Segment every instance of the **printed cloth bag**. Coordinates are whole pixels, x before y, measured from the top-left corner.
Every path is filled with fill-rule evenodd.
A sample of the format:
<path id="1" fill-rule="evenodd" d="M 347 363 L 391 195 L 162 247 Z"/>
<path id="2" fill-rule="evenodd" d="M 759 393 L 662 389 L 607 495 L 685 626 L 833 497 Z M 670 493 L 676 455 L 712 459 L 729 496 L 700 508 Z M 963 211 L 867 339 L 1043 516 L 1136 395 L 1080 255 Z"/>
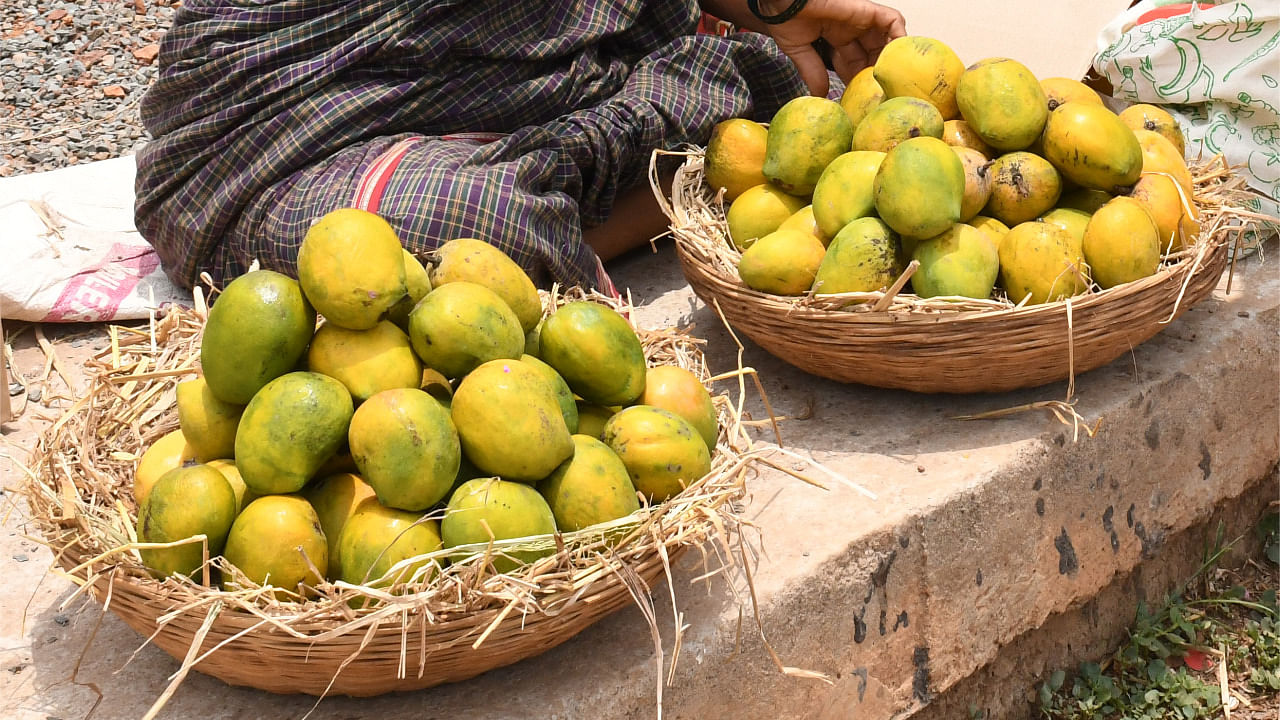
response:
<path id="1" fill-rule="evenodd" d="M 1270 229 L 1280 229 L 1280 61 L 1280 2 L 1269 0 L 1221 3 L 1177 4 L 1164 0 L 1142 0 L 1101 30 L 1093 68 L 1111 83 L 1115 99 L 1129 103 L 1147 103 L 1162 106 L 1179 121 L 1186 139 L 1186 156 L 1193 160 L 1222 154 L 1228 163 L 1240 169 L 1255 192 L 1247 209 L 1276 219 Z"/>

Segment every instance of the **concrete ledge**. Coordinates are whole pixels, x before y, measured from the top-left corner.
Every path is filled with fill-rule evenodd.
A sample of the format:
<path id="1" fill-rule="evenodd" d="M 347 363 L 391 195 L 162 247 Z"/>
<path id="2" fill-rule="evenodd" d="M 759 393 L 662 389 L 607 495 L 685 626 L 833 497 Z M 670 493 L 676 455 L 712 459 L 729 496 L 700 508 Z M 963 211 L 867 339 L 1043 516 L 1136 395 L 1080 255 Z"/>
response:
<path id="1" fill-rule="evenodd" d="M 1185 556 L 1188 541 L 1221 509 L 1239 501 L 1241 515 L 1275 492 L 1274 468 L 1280 455 L 1279 277 L 1255 257 L 1238 264 L 1231 295 L 1219 291 L 1125 358 L 1076 379 L 1079 414 L 1103 421 L 1098 436 L 1073 442 L 1069 429 L 1039 411 L 999 420 L 964 422 L 951 417 L 1064 397 L 1066 384 L 989 396 L 928 396 L 832 383 L 804 375 L 749 344 L 742 362 L 760 371 L 776 414 L 793 418 L 782 425 L 785 444 L 876 492 L 874 502 L 835 481 L 824 491 L 772 470 L 751 481 L 747 513 L 759 530 L 754 584 L 764 630 L 784 663 L 830 675 L 833 685 L 777 673 L 760 641 L 742 580 L 689 585 L 702 570 L 693 556 L 680 568 L 674 591 L 687 630 L 672 684 L 663 689 L 665 718 L 887 718 L 949 707 L 964 691 L 982 707 L 985 692 L 1007 693 L 1009 688 L 982 679 L 1014 650 L 1025 654 L 1037 628 L 1067 627 L 1060 619 L 1092 607 L 1098 615 L 1133 615 L 1117 587 L 1151 564 Z M 638 611 L 629 608 L 538 658 L 457 685 L 370 699 L 327 698 L 310 717 L 653 718 L 658 675 L 648 630 Z M 86 655 L 79 655 L 100 617 L 95 605 L 61 618 L 53 606 L 71 592 L 61 579 L 42 582 L 28 614 L 23 647 L 0 656 L 24 667 L 0 680 L 17 718 L 84 717 L 102 692 L 94 718 L 139 717 L 161 691 L 177 664 L 152 647 L 125 664 L 142 639 L 108 614 Z M 735 368 L 736 348 L 716 317 L 686 288 L 669 242 L 654 256 L 639 254 L 616 264 L 615 280 L 632 290 L 642 323 L 694 325 L 707 344 L 712 372 Z M 167 717 L 300 717 L 312 706 L 311 698 L 266 695 L 193 674 L 168 704 Z M 673 614 L 665 586 L 654 594 L 669 661 Z M 747 408 L 757 419 L 765 416 L 759 398 L 748 389 Z"/>

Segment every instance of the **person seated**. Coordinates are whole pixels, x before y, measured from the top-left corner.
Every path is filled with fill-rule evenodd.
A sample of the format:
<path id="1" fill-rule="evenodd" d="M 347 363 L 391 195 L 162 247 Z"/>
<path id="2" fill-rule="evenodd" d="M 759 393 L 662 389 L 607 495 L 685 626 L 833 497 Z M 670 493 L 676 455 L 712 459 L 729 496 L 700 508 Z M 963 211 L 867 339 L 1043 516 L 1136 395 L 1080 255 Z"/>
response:
<path id="1" fill-rule="evenodd" d="M 140 114 L 153 139 L 137 153 L 135 218 L 138 231 L 154 246 L 170 279 L 188 289 L 206 272 L 221 285 L 254 264 L 296 276 L 296 254 L 310 224 L 334 208 L 355 207 L 377 213 L 393 225 L 405 247 L 420 257 L 449 239 L 474 236 L 500 247 L 540 282 L 609 289 L 603 262 L 644 243 L 666 229 L 646 182 L 653 149 L 705 143 L 716 123 L 735 116 L 767 121 L 783 103 L 804 93 L 835 96 L 843 85 L 829 77 L 828 66 L 844 81 L 874 60 L 887 41 L 905 34 L 905 21 L 895 9 L 862 0 L 603 0 L 514 3 L 411 0 L 184 0 L 161 44 L 159 77 L 143 98 Z M 742 30 L 724 35 L 697 32 L 704 12 Z M 814 47 L 825 42 L 826 58 Z"/>

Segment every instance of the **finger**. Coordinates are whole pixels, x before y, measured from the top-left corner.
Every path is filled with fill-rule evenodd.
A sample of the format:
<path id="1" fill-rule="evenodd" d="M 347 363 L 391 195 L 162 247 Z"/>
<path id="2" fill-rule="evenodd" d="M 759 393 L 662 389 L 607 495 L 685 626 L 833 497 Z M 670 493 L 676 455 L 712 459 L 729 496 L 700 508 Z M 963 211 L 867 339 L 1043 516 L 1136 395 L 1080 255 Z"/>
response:
<path id="1" fill-rule="evenodd" d="M 874 63 L 859 43 L 851 43 L 833 50 L 832 64 L 837 74 L 846 84 L 860 71 Z"/>
<path id="2" fill-rule="evenodd" d="M 811 95 L 822 97 L 826 97 L 829 87 L 829 78 L 826 67 L 821 57 L 811 45 L 785 45 L 779 44 L 780 49 L 788 56 L 796 67 L 802 79 L 808 87 Z"/>

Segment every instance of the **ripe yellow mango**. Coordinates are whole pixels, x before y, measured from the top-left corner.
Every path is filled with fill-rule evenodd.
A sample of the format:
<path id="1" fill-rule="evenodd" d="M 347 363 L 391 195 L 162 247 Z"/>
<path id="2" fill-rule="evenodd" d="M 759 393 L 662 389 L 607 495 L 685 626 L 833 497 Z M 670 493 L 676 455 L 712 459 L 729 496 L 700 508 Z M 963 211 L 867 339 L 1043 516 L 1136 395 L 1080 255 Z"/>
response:
<path id="1" fill-rule="evenodd" d="M 1141 149 L 1143 164 L 1142 174 L 1163 173 L 1173 178 L 1184 192 L 1187 202 L 1191 203 L 1194 196 L 1194 183 L 1189 170 L 1181 154 L 1166 137 L 1157 132 L 1143 129 L 1138 129 L 1133 131 Z"/>
<path id="2" fill-rule="evenodd" d="M 1062 181 L 1060 174 L 1047 160 L 1030 152 L 1017 151 L 999 156 L 992 162 L 990 169 L 992 187 L 989 200 L 983 212 L 1011 226 L 1034 219 L 1055 206 L 1061 193 Z"/>
<path id="3" fill-rule="evenodd" d="M 1171 114 L 1162 108 L 1151 104 L 1139 103 L 1124 108 L 1118 115 L 1122 122 L 1134 130 L 1146 130 L 1155 132 L 1165 137 L 1174 147 L 1180 157 L 1185 155 L 1185 139 L 1179 123 Z"/>
<path id="4" fill-rule="evenodd" d="M 994 218 L 982 215 L 978 215 L 970 219 L 967 224 L 981 231 L 985 239 L 998 251 L 1000 241 L 1010 228 L 1000 221 Z"/>
<path id="5" fill-rule="evenodd" d="M 848 116 L 838 102 L 824 98 L 805 95 L 790 100 L 775 113 L 769 125 L 763 173 L 770 181 L 786 192 L 798 196 L 807 196 L 811 194 L 822 171 L 833 159 L 852 148 L 853 128 Z"/>
<path id="6" fill-rule="evenodd" d="M 1161 252 L 1159 231 L 1150 215 L 1140 202 L 1130 197 L 1116 197 L 1093 214 L 1086 229 L 1083 248 L 1085 257 L 1091 268 L 1094 281 L 1105 289 L 1153 275 L 1159 265 Z"/>
<path id="7" fill-rule="evenodd" d="M 440 527 L 444 547 L 449 548 L 473 544 L 486 545 L 492 541 L 543 536 L 556 532 L 555 518 L 545 499 L 530 485 L 491 478 L 477 478 L 464 483 L 453 492 Z M 504 551 L 501 555 L 494 553 L 491 562 L 497 572 L 504 573 L 554 552 L 553 548 L 545 550 Z M 486 552 L 482 547 L 464 554 L 460 551 L 457 560 Z"/>
<path id="8" fill-rule="evenodd" d="M 1083 254 L 1083 239 L 1091 214 L 1076 209 L 1059 207 L 1049 211 L 1042 216 L 1040 220 L 1054 224 L 1067 231 L 1071 239 L 1073 256 L 1077 267 L 1087 279 L 1091 278 L 1091 272 Z"/>
<path id="9" fill-rule="evenodd" d="M 408 294 L 392 308 L 387 318 L 403 331 L 408 333 L 408 326 L 409 314 L 416 305 L 432 288 L 429 274 L 419 259 L 406 249 L 403 254 L 407 290 Z"/>
<path id="10" fill-rule="evenodd" d="M 843 227 L 853 220 L 875 213 L 874 194 L 874 180 L 886 153 L 875 151 L 852 151 L 841 155 L 831 162 L 819 178 L 813 193 L 812 214 L 822 235 L 829 239 L 834 237 Z"/>
<path id="11" fill-rule="evenodd" d="M 978 229 L 959 222 L 949 230 L 937 236 L 919 241 L 913 253 L 913 259 L 921 264 L 911 278 L 912 287 L 917 295 L 924 298 L 943 296 L 958 296 L 982 299 L 990 297 L 999 273 L 999 257 L 997 251 Z"/>
<path id="12" fill-rule="evenodd" d="M 361 505 L 344 524 L 338 543 L 339 553 L 337 560 L 331 560 L 331 574 L 346 582 L 374 587 L 385 588 L 408 582 L 428 580 L 432 573 L 431 566 L 439 561 L 423 559 L 399 568 L 394 575 L 389 575 L 393 567 L 404 561 L 440 550 L 443 546 L 438 520 L 425 519 L 418 513 L 386 507 L 376 502 L 369 502 Z"/>
<path id="13" fill-rule="evenodd" d="M 904 237 L 927 238 L 943 232 L 960 219 L 964 193 L 965 177 L 963 165 L 951 147 L 939 139 L 931 137 L 916 137 L 902 142 L 887 153 L 874 180 L 873 192 L 877 212 L 887 225 Z"/>
<path id="14" fill-rule="evenodd" d="M 298 281 L 307 298 L 320 314 L 336 325 L 355 330 L 371 328 L 388 314 L 408 293 L 401 241 L 394 229 L 380 216 L 358 208 L 341 208 L 327 213 L 309 228 L 298 251 L 297 261 Z"/>
<path id="15" fill-rule="evenodd" d="M 991 170 L 991 162 L 982 153 L 970 148 L 951 146 L 961 161 L 965 174 L 965 185 L 959 222 L 966 222 L 980 213 L 987 204 L 992 193 L 993 181 Z"/>
<path id="16" fill-rule="evenodd" d="M 1064 77 L 1051 77 L 1042 79 L 1040 83 L 1047 99 L 1047 108 L 1051 112 L 1066 102 L 1073 101 L 1085 102 L 1102 105 L 1102 100 L 1098 93 L 1081 81 Z"/>
<path id="17" fill-rule="evenodd" d="M 852 150 L 886 152 L 905 139 L 924 136 L 942 138 L 943 124 L 942 114 L 928 101 L 913 97 L 904 96 L 887 99 L 875 107 L 858 126 L 853 136 Z"/>
<path id="18" fill-rule="evenodd" d="M 1065 103 L 1052 113 L 1045 124 L 1042 140 L 1044 156 L 1068 179 L 1083 187 L 1115 194 L 1128 191 L 1142 173 L 1143 153 L 1134 132 L 1106 107 L 1079 101 Z"/>
<path id="19" fill-rule="evenodd" d="M 299 494 L 273 494 L 261 496 L 248 504 L 236 518 L 227 537 L 223 555 L 252 582 L 260 586 L 271 586 L 281 589 L 275 593 L 279 597 L 288 597 L 287 592 L 309 597 L 314 589 L 329 573 L 328 545 L 316 510 Z"/>
<path id="20" fill-rule="evenodd" d="M 962 119 L 945 120 L 942 138 L 948 145 L 976 150 L 988 159 L 994 158 L 1001 153 L 989 145 L 976 133 L 968 122 Z"/>
<path id="21" fill-rule="evenodd" d="M 409 336 L 414 351 L 427 366 L 450 378 L 460 378 L 484 362 L 496 359 L 516 359 L 522 354 L 525 344 L 525 335 L 518 318 L 501 297 L 486 286 L 464 281 L 457 281 L 439 285 L 420 302 L 410 314 Z"/>
<path id="22" fill-rule="evenodd" d="M 616 411 L 614 408 L 599 405 L 578 400 L 577 405 L 579 422 L 577 434 L 586 435 L 598 439 L 602 438 L 604 426 Z"/>
<path id="23" fill-rule="evenodd" d="M 622 461 L 614 451 L 598 439 L 582 435 L 574 435 L 575 450 L 573 455 L 538 485 L 538 490 L 546 500 L 555 518 L 556 527 L 563 532 L 577 531 L 597 524 L 624 517 L 639 509 L 639 502 L 635 487 Z"/>
<path id="24" fill-rule="evenodd" d="M 202 462 L 231 457 L 234 451 L 235 434 L 244 406 L 222 402 L 214 395 L 202 377 L 180 382 L 176 388 L 176 403 L 180 426 L 184 436 L 196 451 L 196 459 Z"/>
<path id="25" fill-rule="evenodd" d="M 142 562 L 156 577 L 164 578 L 174 574 L 194 576 L 204 562 L 206 544 L 209 559 L 221 554 L 237 510 L 234 492 L 223 474 L 205 464 L 171 469 L 159 478 L 138 511 L 137 530 L 138 541 L 145 543 L 171 543 L 202 534 L 207 537 L 206 542 L 193 542 L 166 548 L 143 548 L 138 551 Z"/>
<path id="26" fill-rule="evenodd" d="M 814 277 L 826 251 L 821 241 L 807 233 L 791 230 L 778 230 L 763 237 L 742 253 L 737 266 L 739 277 L 747 287 L 762 292 L 788 296 L 803 295 L 813 284 Z"/>
<path id="27" fill-rule="evenodd" d="M 464 454 L 482 471 L 510 480 L 535 482 L 547 476 L 573 452 L 573 443 L 551 386 L 537 370 L 517 360 L 494 360 L 481 365 L 464 378 L 455 392 L 451 406 L 451 414 Z"/>
<path id="28" fill-rule="evenodd" d="M 744 118 L 730 118 L 717 123 L 706 146 L 704 166 L 704 176 L 708 186 L 715 190 L 724 189 L 724 200 L 732 201 L 748 189 L 767 182 L 763 169 L 768 130 L 763 124 Z"/>
<path id="29" fill-rule="evenodd" d="M 524 334 L 536 326 L 542 316 L 541 299 L 532 280 L 521 266 L 499 248 L 476 238 L 456 238 L 441 245 L 434 254 L 434 263 L 430 272 L 432 287 L 437 288 L 450 283 L 465 282 L 481 285 L 495 293 L 515 315 Z"/>
<path id="30" fill-rule="evenodd" d="M 352 456 L 364 480 L 374 489 L 380 503 L 388 507 L 409 511 L 424 511 L 447 496 L 458 470 L 461 456 L 460 440 L 449 411 L 436 399 L 416 387 L 385 390 L 372 396 L 358 408 L 351 419 L 348 437 Z"/>
<path id="31" fill-rule="evenodd" d="M 874 67 L 868 66 L 856 73 L 846 87 L 840 98 L 840 104 L 850 119 L 851 125 L 855 130 L 868 113 L 884 99 L 885 95 L 883 90 L 873 76 Z"/>
<path id="32" fill-rule="evenodd" d="M 248 489 L 233 460 L 223 458 L 210 461 L 204 464 L 221 472 L 228 482 L 232 489 L 236 499 L 236 513 L 238 514 L 242 508 L 258 496 Z"/>
<path id="33" fill-rule="evenodd" d="M 690 370 L 674 365 L 662 365 L 648 369 L 645 392 L 639 400 L 639 404 L 662 408 L 681 416 L 693 426 L 706 443 L 710 451 L 714 452 L 719 429 L 718 416 L 711 395 L 700 379 Z"/>
<path id="34" fill-rule="evenodd" d="M 777 229 L 786 230 L 799 231 L 812 235 L 825 245 L 829 242 L 830 238 L 825 235 L 820 228 L 813 213 L 813 207 L 810 203 L 789 217 Z"/>
<path id="35" fill-rule="evenodd" d="M 808 204 L 804 198 L 792 195 L 771 184 L 764 184 L 749 188 L 732 202 L 726 214 L 726 218 L 731 241 L 740 252 L 746 250 L 758 239 L 776 230 L 789 218 Z"/>
<path id="36" fill-rule="evenodd" d="M 342 382 L 356 402 L 362 402 L 378 392 L 393 388 L 415 388 L 420 384 L 423 370 L 420 360 L 414 352 L 407 334 L 390 321 L 381 321 L 372 328 L 365 330 L 349 330 L 326 322 L 315 333 L 307 355 L 309 370 L 330 376 Z"/>
<path id="37" fill-rule="evenodd" d="M 1104 191 L 1077 187 L 1063 193 L 1058 203 L 1058 207 L 1073 208 L 1091 214 L 1107 202 L 1113 197 L 1110 193 Z"/>
<path id="38" fill-rule="evenodd" d="M 1175 180 L 1168 176 L 1154 173 L 1150 174 L 1144 173 L 1129 196 L 1141 203 L 1149 212 L 1159 231 L 1160 247 L 1166 252 L 1182 250 L 1194 243 L 1199 232 L 1198 211 L 1194 202 L 1184 196 Z"/>
<path id="39" fill-rule="evenodd" d="M 299 491 L 335 453 L 346 439 L 349 425 L 354 410 L 351 395 L 339 381 L 319 373 L 296 371 L 273 380 L 255 395 L 246 408 L 238 428 L 235 443 L 235 460 L 247 487 L 258 495 L 289 493 Z"/>
<path id="40" fill-rule="evenodd" d="M 1028 221 L 1014 226 L 1003 236 L 999 249 L 1000 273 L 1001 283 L 1010 301 L 1020 304 L 1025 298 L 1028 304 L 1051 302 L 1081 293 L 1087 289 L 1085 278 L 1076 263 L 1076 251 L 1070 234 L 1055 224 L 1038 221 Z"/>
<path id="41" fill-rule="evenodd" d="M 577 432 L 579 422 L 578 417 L 577 404 L 573 393 L 564 379 L 555 369 L 537 357 L 529 354 L 524 354 L 518 359 L 541 373 L 544 378 L 551 386 L 555 394 L 562 416 L 569 431 L 572 434 Z"/>
<path id="42" fill-rule="evenodd" d="M 643 393 L 646 362 L 641 342 L 633 327 L 618 311 L 599 303 L 579 301 L 564 304 L 548 317 L 541 333 L 539 357 L 556 371 L 575 393 L 587 401 L 603 405 L 622 405 L 634 402 Z"/>
<path id="43" fill-rule="evenodd" d="M 189 464 L 197 464 L 197 448 L 190 444 L 179 427 L 158 438 L 142 455 L 135 470 L 133 485 L 133 495 L 137 506 L 141 506 L 159 478 L 168 471 Z"/>
<path id="44" fill-rule="evenodd" d="M 326 540 L 329 562 L 331 570 L 340 568 L 340 552 L 339 541 L 343 527 L 359 506 L 367 500 L 376 502 L 376 495 L 372 487 L 356 474 L 344 472 L 326 476 L 304 488 L 303 495 L 316 513 Z"/>
<path id="45" fill-rule="evenodd" d="M 672 497 L 710 472 L 711 464 L 710 452 L 695 428 L 680 416 L 663 409 L 642 405 L 636 405 L 622 409 L 606 423 L 602 441 L 621 458 L 636 489 L 654 503 L 662 502 Z"/>
<path id="46" fill-rule="evenodd" d="M 1043 130 L 1048 113 L 1047 100 L 1038 80 L 1026 66 L 1010 58 L 992 57 L 978 62 L 966 69 L 959 79 L 956 95 L 961 115 L 981 138 L 995 149 L 1005 152 L 1025 149 L 1034 143 Z"/>
<path id="47" fill-rule="evenodd" d="M 814 277 L 813 288 L 817 294 L 835 294 L 849 292 L 871 292 L 883 289 L 892 283 L 902 273 L 901 252 L 897 235 L 880 218 L 866 217 L 851 222 L 834 237 Z"/>
<path id="48" fill-rule="evenodd" d="M 908 96 L 927 100 L 938 109 L 944 120 L 958 117 L 957 86 L 964 69 L 963 62 L 949 46 L 934 38 L 907 35 L 890 41 L 883 49 L 873 68 L 873 77 L 884 90 L 886 98 Z"/>

